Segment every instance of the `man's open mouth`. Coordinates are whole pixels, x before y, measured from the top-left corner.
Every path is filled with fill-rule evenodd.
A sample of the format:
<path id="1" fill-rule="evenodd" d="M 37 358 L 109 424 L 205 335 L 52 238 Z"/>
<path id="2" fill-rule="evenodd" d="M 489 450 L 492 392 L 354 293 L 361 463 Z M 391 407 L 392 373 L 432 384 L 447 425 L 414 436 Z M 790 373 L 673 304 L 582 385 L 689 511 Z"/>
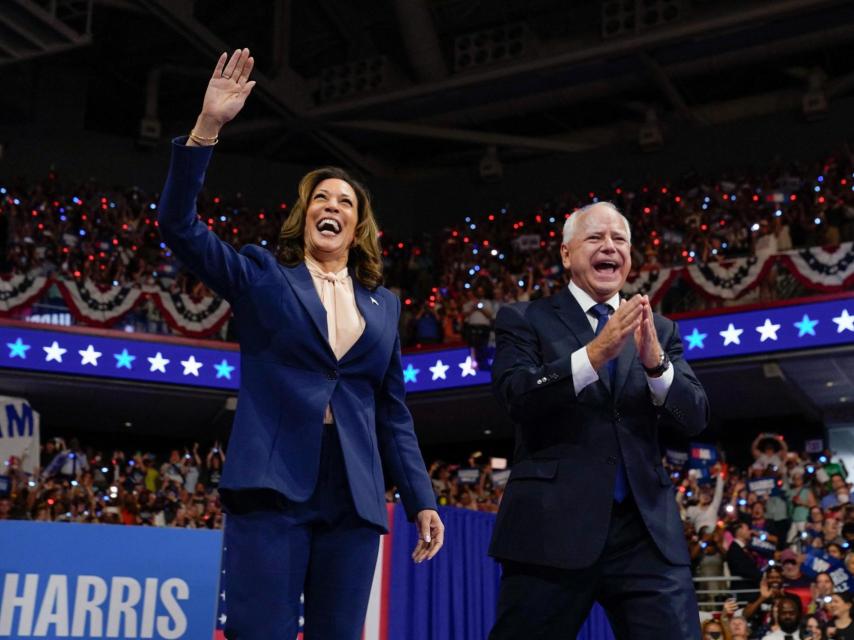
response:
<path id="1" fill-rule="evenodd" d="M 602 273 L 615 273 L 619 268 L 618 262 L 605 260 L 594 264 L 594 268 L 597 272 Z"/>

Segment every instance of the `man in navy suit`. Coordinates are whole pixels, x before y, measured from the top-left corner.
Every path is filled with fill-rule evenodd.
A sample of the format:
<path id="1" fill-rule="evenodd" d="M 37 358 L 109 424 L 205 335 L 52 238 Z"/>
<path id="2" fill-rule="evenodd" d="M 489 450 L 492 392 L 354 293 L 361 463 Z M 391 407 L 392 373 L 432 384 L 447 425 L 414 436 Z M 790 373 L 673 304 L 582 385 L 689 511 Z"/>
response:
<path id="1" fill-rule="evenodd" d="M 664 426 L 686 436 L 698 434 L 709 420 L 706 394 L 683 357 L 683 346 L 674 322 L 653 313 L 646 295 L 621 301 L 619 294 L 630 269 L 630 229 L 627 219 L 610 203 L 597 203 L 577 211 L 565 223 L 561 252 L 562 264 L 572 276 L 569 285 L 553 297 L 502 308 L 496 319 L 497 350 L 493 368 L 493 387 L 516 424 L 515 464 L 498 515 L 490 554 L 502 562 L 503 572 L 496 623 L 489 638 L 574 638 L 596 600 L 605 608 L 617 639 L 700 640 L 698 610 L 689 569 L 689 558 L 671 482 L 662 465 L 658 436 Z"/>

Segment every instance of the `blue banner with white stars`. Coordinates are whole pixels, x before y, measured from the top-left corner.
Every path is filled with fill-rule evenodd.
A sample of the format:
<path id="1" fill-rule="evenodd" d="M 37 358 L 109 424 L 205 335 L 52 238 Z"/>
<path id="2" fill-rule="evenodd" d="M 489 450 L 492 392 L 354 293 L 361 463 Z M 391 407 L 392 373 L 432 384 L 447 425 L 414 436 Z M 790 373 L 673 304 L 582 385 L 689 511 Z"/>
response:
<path id="1" fill-rule="evenodd" d="M 407 392 L 431 391 L 440 389 L 464 387 L 491 383 L 490 373 L 479 368 L 468 347 L 447 350 L 403 355 L 403 373 Z"/>
<path id="2" fill-rule="evenodd" d="M 236 390 L 239 383 L 239 353 L 232 349 L 217 349 L 214 341 L 202 346 L 178 344 L 162 341 L 115 337 L 52 330 L 40 328 L 0 326 L 0 366 L 66 375 L 94 376 L 125 380 L 197 386 Z"/>
<path id="3" fill-rule="evenodd" d="M 30 327 L 0 325 L 0 367 L 54 373 L 235 390 L 239 387 L 239 352 L 212 342 L 185 344 L 149 336 L 141 339 L 117 333 L 111 336 L 54 330 L 42 325 Z M 678 321 L 687 359 L 693 361 L 854 344 L 854 297 L 683 319 Z M 491 373 L 479 367 L 467 347 L 403 355 L 403 373 L 406 391 L 421 392 L 488 384 Z"/>
<path id="4" fill-rule="evenodd" d="M 709 359 L 854 344 L 854 298 L 789 306 L 773 307 L 757 310 L 708 316 L 692 319 L 685 319 L 678 322 L 685 349 L 685 357 L 689 360 Z"/>

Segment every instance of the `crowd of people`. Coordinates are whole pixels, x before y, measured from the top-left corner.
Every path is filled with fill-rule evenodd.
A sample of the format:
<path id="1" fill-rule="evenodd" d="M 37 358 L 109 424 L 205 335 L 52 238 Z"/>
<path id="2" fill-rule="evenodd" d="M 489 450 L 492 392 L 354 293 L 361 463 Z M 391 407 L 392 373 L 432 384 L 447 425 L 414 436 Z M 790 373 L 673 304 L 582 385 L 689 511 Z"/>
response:
<path id="1" fill-rule="evenodd" d="M 715 464 L 672 465 L 670 469 L 675 482 L 701 605 L 705 615 L 704 638 L 749 639 L 854 638 L 850 615 L 854 574 L 854 503 L 844 464 L 832 458 L 830 451 L 807 453 L 790 451 L 785 440 L 777 434 L 760 433 L 752 443 L 753 463 L 745 468 L 725 464 L 719 452 L 700 454 Z"/>
<path id="2" fill-rule="evenodd" d="M 0 494 L 0 519 L 21 519 L 37 521 L 74 522 L 181 527 L 186 528 L 222 528 L 222 510 L 217 490 L 225 460 L 225 451 L 216 442 L 204 455 L 196 442 L 191 448 L 171 450 L 164 460 L 159 460 L 153 453 L 114 451 L 110 454 L 90 447 L 82 448 L 76 439 L 51 438 L 42 445 L 39 470 L 33 475 L 22 473 L 13 458 L 8 467 L 9 488 L 5 495 Z"/>
<path id="3" fill-rule="evenodd" d="M 487 458 L 479 451 L 471 454 L 464 464 L 449 463 L 442 460 L 437 460 L 431 463 L 428 468 L 439 505 L 455 507 L 476 511 L 496 513 L 509 475 L 506 459 Z"/>
<path id="4" fill-rule="evenodd" d="M 851 614 L 854 588 L 854 497 L 844 464 L 827 451 L 808 453 L 791 451 L 782 435 L 761 432 L 751 444 L 753 463 L 740 467 L 726 462 L 725 452 L 702 445 L 681 456 L 668 454 L 663 461 L 672 478 L 682 515 L 704 622 L 704 640 L 752 640 L 854 638 Z M 217 490 L 226 453 L 218 442 L 203 452 L 197 444 L 160 455 L 116 450 L 108 454 L 90 447 L 82 448 L 76 439 L 51 438 L 42 445 L 39 473 L 30 476 L 19 471 L 12 459 L 7 493 L 0 496 L 0 519 L 97 523 L 195 528 L 221 528 L 223 515 Z M 436 460 L 428 467 L 439 505 L 496 513 L 510 472 L 505 459 L 491 458 L 478 451 L 459 464 Z M 386 493 L 389 503 L 398 500 L 394 486 Z"/>
<path id="5" fill-rule="evenodd" d="M 384 238 L 386 250 L 393 259 L 388 267 L 389 281 L 410 304 L 400 326 L 404 344 L 422 344 L 434 342 L 477 339 L 502 305 L 549 295 L 565 284 L 564 273 L 556 266 L 563 222 L 578 206 L 594 201 L 612 201 L 632 223 L 632 265 L 635 273 L 664 267 L 724 261 L 729 258 L 780 252 L 798 247 L 833 245 L 854 239 L 854 179 L 851 155 L 847 149 L 815 163 L 779 166 L 758 174 L 730 174 L 712 178 L 690 174 L 677 181 L 628 187 L 616 182 L 606 191 L 563 195 L 524 215 L 509 208 L 465 219 L 458 227 L 446 229 L 437 237 L 426 237 L 415 243 Z M 765 297 L 774 297 L 772 286 Z"/>
<path id="6" fill-rule="evenodd" d="M 577 206 L 596 200 L 612 201 L 632 221 L 634 269 L 639 271 L 807 246 L 834 245 L 854 239 L 854 163 L 847 148 L 816 163 L 777 166 L 756 174 L 723 175 L 712 179 L 690 174 L 680 179 L 630 187 L 617 182 L 602 192 L 565 194 L 524 215 L 509 207 L 467 218 L 458 225 L 417 239 L 382 236 L 386 284 L 403 300 L 400 331 L 403 345 L 466 342 L 476 350 L 488 344 L 495 316 L 502 305 L 549 295 L 564 284 L 564 273 L 556 266 L 563 222 Z M 752 464 L 737 466 L 713 446 L 664 460 L 675 486 L 702 610 L 704 640 L 854 639 L 851 611 L 854 587 L 854 501 L 845 466 L 828 451 L 792 451 L 782 436 L 761 432 L 751 445 Z M 100 285 L 154 284 L 198 298 L 210 292 L 177 263 L 160 237 L 156 220 L 157 196 L 137 189 L 105 190 L 92 183 L 68 187 L 52 175 L 36 185 L 0 185 L 0 237 L 4 241 L 0 273 L 32 273 L 88 279 Z M 0 498 L 0 518 L 220 529 L 224 516 L 217 491 L 226 454 L 218 442 L 203 452 L 198 444 L 160 454 L 99 450 L 54 438 L 43 443 L 38 473 L 27 476 L 8 460 L 8 484 Z M 438 460 L 428 466 L 439 505 L 496 513 L 509 475 L 505 461 L 475 452 L 461 465 Z M 254 242 L 274 249 L 287 204 L 257 210 L 238 196 L 227 200 L 207 193 L 198 200 L 199 216 L 235 246 Z M 390 503 L 399 499 L 393 486 L 386 495 Z"/>
<path id="7" fill-rule="evenodd" d="M 0 518 L 58 522 L 75 522 L 201 528 L 222 528 L 222 512 L 218 489 L 226 453 L 218 441 L 203 453 L 198 443 L 182 449 L 172 449 L 162 454 L 116 450 L 109 453 L 90 446 L 81 447 L 77 439 L 50 438 L 41 447 L 40 466 L 35 474 L 24 473 L 15 457 L 6 462 L 9 484 L 4 493 L 0 487 Z M 437 460 L 428 467 L 439 505 L 496 513 L 508 472 L 491 468 L 492 461 L 475 451 L 462 466 Z M 386 494 L 389 502 L 399 501 L 395 487 L 391 487 Z"/>
<path id="8" fill-rule="evenodd" d="M 817 640 L 854 638 L 851 609 L 854 598 L 854 494 L 843 463 L 826 450 L 809 453 L 791 451 L 782 435 L 760 432 L 751 445 L 752 464 L 727 464 L 723 450 L 697 445 L 681 455 L 665 456 L 663 461 L 670 474 L 683 520 L 703 621 L 703 640 Z M 481 452 L 474 452 L 463 465 L 436 461 L 429 466 L 439 504 L 480 511 L 497 512 L 507 478 L 503 459 L 487 458 Z"/>
<path id="9" fill-rule="evenodd" d="M 844 464 L 826 450 L 809 453 L 791 451 L 782 435 L 760 432 L 751 445 L 752 464 L 727 464 L 725 453 L 710 446 L 692 445 L 692 450 L 663 457 L 673 482 L 677 501 L 682 514 L 703 621 L 703 640 L 817 640 L 854 638 L 851 609 L 854 598 L 854 497 Z M 439 504 L 486 512 L 497 511 L 507 479 L 505 461 L 474 452 L 463 465 L 434 461 L 429 467 Z"/>
<path id="10" fill-rule="evenodd" d="M 412 238 L 382 235 L 386 284 L 405 301 L 401 330 L 403 345 L 480 340 L 500 305 L 550 294 L 564 282 L 564 273 L 555 265 L 563 222 L 578 206 L 597 200 L 613 201 L 632 221 L 634 269 L 638 270 L 720 260 L 762 252 L 772 253 L 802 246 L 831 245 L 854 239 L 854 162 L 847 147 L 816 162 L 780 164 L 759 172 L 701 176 L 693 173 L 674 179 L 629 186 L 617 180 L 601 191 L 561 194 L 532 211 L 517 210 L 510 204 L 496 211 L 465 217 L 458 225 Z M 159 284 L 162 288 L 199 297 L 210 294 L 199 280 L 181 268 L 161 239 L 156 222 L 157 195 L 137 189 L 106 189 L 92 182 L 67 186 L 51 173 L 42 182 L 0 185 L 0 238 L 4 247 L 0 273 L 33 272 L 90 280 L 102 286 Z M 198 202 L 199 215 L 214 231 L 237 247 L 249 242 L 275 249 L 280 225 L 289 212 L 285 202 L 266 208 L 251 206 L 241 194 L 227 198 L 204 192 Z M 167 330 L 163 323 L 151 322 L 152 330 Z M 153 304 L 145 313 L 157 315 Z"/>

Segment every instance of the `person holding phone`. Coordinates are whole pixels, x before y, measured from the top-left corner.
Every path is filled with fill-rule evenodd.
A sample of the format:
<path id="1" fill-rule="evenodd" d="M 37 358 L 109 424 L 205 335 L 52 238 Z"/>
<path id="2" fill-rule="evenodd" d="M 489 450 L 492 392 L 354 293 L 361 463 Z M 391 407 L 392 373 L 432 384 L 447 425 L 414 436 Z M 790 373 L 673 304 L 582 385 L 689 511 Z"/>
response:
<path id="1" fill-rule="evenodd" d="M 223 126 L 240 113 L 256 82 L 249 79 L 255 62 L 248 49 L 238 49 L 230 56 L 222 53 L 209 80 L 200 114 L 189 136 L 173 140 L 171 166 L 158 209 L 158 223 L 164 240 L 181 262 L 230 304 L 240 340 L 240 386 L 238 406 L 219 489 L 226 510 L 224 566 L 228 608 L 225 635 L 230 640 L 264 640 L 296 637 L 303 592 L 306 638 L 343 640 L 360 638 L 376 562 L 379 536 L 388 529 L 382 463 L 386 462 L 410 520 L 418 520 L 419 539 L 412 557 L 417 563 L 435 556 L 443 542 L 444 531 L 404 397 L 399 335 L 400 301 L 382 285 L 382 264 L 377 225 L 367 190 L 341 168 L 327 167 L 309 172 L 300 182 L 296 202 L 281 229 L 277 255 L 253 244 L 238 251 L 218 238 L 196 214 L 196 199 Z"/>

